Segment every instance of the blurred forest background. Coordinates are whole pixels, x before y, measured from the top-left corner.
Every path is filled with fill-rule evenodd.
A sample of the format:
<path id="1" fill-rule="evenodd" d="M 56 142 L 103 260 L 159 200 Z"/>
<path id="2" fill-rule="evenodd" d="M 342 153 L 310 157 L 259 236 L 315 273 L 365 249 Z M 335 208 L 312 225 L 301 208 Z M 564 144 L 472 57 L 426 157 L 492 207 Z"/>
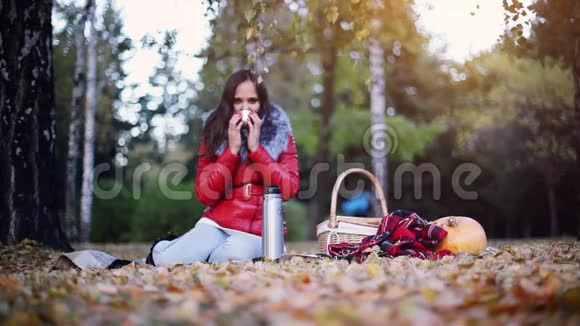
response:
<path id="1" fill-rule="evenodd" d="M 100 189 L 119 189 L 113 198 L 92 197 L 89 240 L 93 242 L 149 241 L 166 232 L 185 232 L 201 217 L 203 207 L 192 194 L 203 115 L 217 104 L 225 79 L 234 71 L 251 63 L 264 78 L 272 100 L 285 108 L 291 118 L 299 152 L 302 195 L 285 204 L 291 242 L 311 238 L 316 223 L 327 218 L 333 182 L 341 171 L 340 162 L 361 163 L 372 172 L 371 156 L 365 148 L 371 124 L 369 38 L 382 49 L 386 103 L 385 123 L 393 145 L 387 150 L 388 170 L 386 174 L 389 210 L 407 208 L 430 220 L 447 215 L 463 215 L 477 218 L 491 238 L 512 237 L 576 236 L 580 233 L 578 142 L 575 133 L 578 128 L 574 107 L 574 27 L 575 0 L 539 0 L 528 7 L 504 0 L 506 29 L 495 47 L 460 64 L 427 50 L 431 38 L 419 31 L 413 0 L 357 1 L 269 1 L 205 1 L 213 32 L 206 48 L 195 56 L 206 59 L 197 81 L 188 80 L 176 66 L 175 31 L 154 31 L 144 39 L 131 39 L 124 33 L 122 17 L 114 0 L 97 1 L 95 20 L 96 82 L 94 136 L 94 166 L 111 165 L 93 180 Z M 85 108 L 77 115 L 79 141 L 77 145 L 74 210 L 67 215 L 66 195 L 71 117 L 79 43 L 91 55 L 90 35 L 84 43 L 77 39 L 85 10 L 84 1 L 55 1 L 53 11 L 53 50 L 56 105 L 56 203 L 59 216 L 71 241 L 80 241 L 83 156 Z M 149 80 L 149 92 L 140 95 L 126 79 L 124 65 L 135 49 L 154 49 L 160 58 Z M 164 167 L 177 163 L 187 167 L 184 179 L 169 188 L 191 194 L 181 199 L 168 199 L 160 189 L 159 180 Z M 435 165 L 440 174 L 440 191 L 434 190 L 435 176 L 424 172 L 418 189 L 412 174 L 402 174 L 400 194 L 394 181 L 397 169 L 404 163 Z M 475 164 L 482 172 L 474 181 L 460 180 L 464 189 L 478 193 L 477 199 L 462 199 L 454 189 L 452 174 L 463 163 Z M 319 174 L 315 198 L 303 195 L 313 182 L 311 170 L 319 162 L 329 162 L 330 170 Z M 513 24 L 519 17 L 533 12 L 536 18 L 523 24 Z M 136 173 L 144 175 L 140 183 L 134 183 Z M 91 35 L 88 22 L 83 34 Z"/>

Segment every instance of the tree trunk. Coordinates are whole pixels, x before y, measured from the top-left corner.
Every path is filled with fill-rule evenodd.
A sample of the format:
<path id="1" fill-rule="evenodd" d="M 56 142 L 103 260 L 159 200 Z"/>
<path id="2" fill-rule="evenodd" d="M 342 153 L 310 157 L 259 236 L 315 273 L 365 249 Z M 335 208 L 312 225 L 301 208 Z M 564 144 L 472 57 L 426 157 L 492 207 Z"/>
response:
<path id="1" fill-rule="evenodd" d="M 331 137 L 331 132 L 330 119 L 334 110 L 334 101 L 335 91 L 334 87 L 337 61 L 337 50 L 332 39 L 326 41 L 327 47 L 323 53 L 322 61 L 323 71 L 323 101 L 320 114 L 320 121 L 319 140 L 316 158 L 316 163 L 330 163 L 329 150 L 329 145 Z M 309 222 L 310 220 L 309 235 L 309 239 L 316 239 L 316 225 L 323 221 L 328 214 L 327 205 L 330 199 L 330 184 L 329 172 L 323 172 L 317 175 L 317 179 L 316 190 L 313 197 L 309 203 Z M 326 209 L 326 214 L 321 210 Z M 337 32 L 333 29 L 333 33 Z"/>
<path id="2" fill-rule="evenodd" d="M 511 238 L 513 237 L 512 228 L 512 223 L 511 219 L 506 219 L 504 225 L 505 237 L 507 238 Z"/>
<path id="3" fill-rule="evenodd" d="M 527 221 L 524 225 L 523 231 L 524 233 L 524 237 L 527 238 L 531 238 L 532 232 L 532 224 L 534 224 L 530 221 Z"/>
<path id="4" fill-rule="evenodd" d="M 83 176 L 81 206 L 81 229 L 80 240 L 87 243 L 90 240 L 91 226 L 91 217 L 93 185 L 94 153 L 95 117 L 97 98 L 97 87 L 96 72 L 97 64 L 96 33 L 94 21 L 95 19 L 95 6 L 92 6 L 90 18 L 90 23 L 91 29 L 89 38 L 88 51 L 87 86 L 85 104 L 84 152 L 83 161 Z"/>
<path id="5" fill-rule="evenodd" d="M 371 89 L 370 92 L 371 116 L 371 146 L 372 144 L 371 152 L 373 173 L 377 179 L 386 196 L 388 195 L 387 190 L 386 176 L 387 172 L 387 153 L 388 147 L 386 135 L 385 106 L 386 102 L 385 95 L 384 53 L 384 52 L 378 40 L 374 38 L 369 38 L 369 52 Z M 375 216 L 382 216 L 382 212 L 378 200 L 374 200 L 374 204 Z"/>
<path id="6" fill-rule="evenodd" d="M 577 173 L 578 179 L 575 185 L 580 186 L 580 2 L 577 1 L 575 7 L 575 42 L 574 65 L 574 81 L 575 91 L 574 114 L 576 123 L 575 134 L 575 146 Z M 580 189 L 578 189 L 577 194 L 578 203 L 579 201 L 577 212 L 580 212 Z M 580 240 L 580 215 L 577 219 L 578 223 L 578 237 Z"/>
<path id="7" fill-rule="evenodd" d="M 65 219 L 66 227 L 69 239 L 73 240 L 78 240 L 78 229 L 76 208 L 77 194 L 76 184 L 77 176 L 77 164 L 80 140 L 81 106 L 82 97 L 86 79 L 85 77 L 86 62 L 85 39 L 84 34 L 86 22 L 91 10 L 93 4 L 93 0 L 87 0 L 86 5 L 77 24 L 77 29 L 75 37 L 76 57 L 71 106 L 71 112 L 69 128 L 67 163 L 66 190 L 65 197 L 66 204 Z"/>
<path id="8" fill-rule="evenodd" d="M 554 183 L 548 180 L 547 185 L 547 192 L 549 208 L 550 220 L 550 236 L 555 237 L 559 235 L 558 219 L 557 212 L 557 205 L 554 187 Z"/>
<path id="9" fill-rule="evenodd" d="M 54 86 L 52 51 L 52 1 L 18 0 L 20 1 L 3 1 L 0 7 L 0 102 L 0 243 L 15 244 L 26 238 L 38 241 L 57 249 L 68 251 L 72 250 L 61 227 L 54 205 L 55 119 Z"/>
<path id="10" fill-rule="evenodd" d="M 264 55 L 259 51 L 260 37 L 258 34 L 260 32 L 256 32 L 256 35 L 254 35 L 252 41 L 246 44 L 246 50 L 247 58 L 254 57 L 254 62 L 248 62 L 249 68 L 254 70 L 256 73 L 261 74 L 265 66 Z"/>

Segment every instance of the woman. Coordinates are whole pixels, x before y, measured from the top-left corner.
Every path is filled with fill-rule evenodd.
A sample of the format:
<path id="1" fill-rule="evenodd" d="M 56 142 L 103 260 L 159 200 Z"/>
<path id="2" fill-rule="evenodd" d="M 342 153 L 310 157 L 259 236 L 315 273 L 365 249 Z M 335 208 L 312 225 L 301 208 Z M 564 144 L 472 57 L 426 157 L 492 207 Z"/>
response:
<path id="1" fill-rule="evenodd" d="M 281 189 L 283 199 L 287 201 L 296 195 L 299 185 L 297 153 L 289 119 L 286 114 L 280 107 L 270 104 L 264 82 L 258 82 L 257 76 L 249 70 L 240 70 L 231 75 L 225 85 L 219 105 L 212 111 L 204 124 L 195 181 L 195 192 L 198 199 L 207 206 L 195 227 L 180 237 L 157 241 L 152 246 L 147 262 L 154 265 L 167 265 L 177 263 L 189 263 L 199 261 L 220 262 L 253 258 L 261 256 L 261 236 L 263 189 L 265 185 L 278 185 Z"/>

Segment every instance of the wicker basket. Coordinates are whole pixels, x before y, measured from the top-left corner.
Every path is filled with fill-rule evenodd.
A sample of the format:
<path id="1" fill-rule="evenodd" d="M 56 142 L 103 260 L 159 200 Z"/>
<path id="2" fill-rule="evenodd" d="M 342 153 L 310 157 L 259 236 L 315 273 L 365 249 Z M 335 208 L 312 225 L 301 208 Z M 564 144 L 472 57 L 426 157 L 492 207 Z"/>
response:
<path id="1" fill-rule="evenodd" d="M 320 252 L 328 254 L 328 244 L 346 242 L 360 242 L 364 237 L 375 234 L 383 217 L 371 217 L 365 218 L 349 216 L 336 216 L 337 195 L 342 182 L 346 176 L 352 173 L 362 174 L 368 177 L 372 182 L 375 188 L 375 191 L 380 201 L 383 216 L 388 215 L 387 204 L 383 191 L 377 179 L 369 172 L 363 169 L 357 168 L 353 168 L 345 171 L 339 175 L 334 185 L 332 193 L 330 213 L 329 219 L 321 223 L 317 227 L 317 233 Z"/>

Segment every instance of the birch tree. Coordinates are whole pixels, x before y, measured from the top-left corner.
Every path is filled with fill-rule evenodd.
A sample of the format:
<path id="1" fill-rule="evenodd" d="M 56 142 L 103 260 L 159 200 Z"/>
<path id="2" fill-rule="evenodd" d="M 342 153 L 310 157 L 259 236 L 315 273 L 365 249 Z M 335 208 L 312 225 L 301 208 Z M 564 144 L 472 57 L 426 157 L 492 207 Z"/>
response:
<path id="1" fill-rule="evenodd" d="M 67 231 L 69 238 L 74 239 L 78 239 L 78 232 L 76 208 L 77 188 L 76 190 L 77 168 L 77 163 L 79 151 L 81 114 L 83 91 L 85 87 L 86 52 L 85 51 L 85 26 L 93 5 L 94 0 L 87 0 L 84 8 L 76 24 L 77 28 L 75 34 L 76 57 L 70 115 L 67 162 L 66 188 L 65 203 L 66 208 L 65 215 L 65 220 Z"/>
<path id="2" fill-rule="evenodd" d="M 0 243 L 14 244 L 26 238 L 35 240 L 61 250 L 71 250 L 54 208 L 54 173 L 55 117 L 53 68 L 52 53 L 52 1 L 30 0 L 1 2 L 0 11 L 0 185 Z"/>
<path id="3" fill-rule="evenodd" d="M 388 140 L 385 133 L 386 129 L 385 110 L 385 85 L 384 62 L 384 52 L 379 42 L 375 37 L 369 39 L 370 82 L 371 126 L 371 147 L 372 165 L 373 173 L 378 180 L 380 185 L 384 192 L 388 194 L 386 181 L 387 163 L 387 148 L 389 147 Z M 378 204 L 375 204 L 375 216 L 381 216 Z"/>
<path id="4" fill-rule="evenodd" d="M 574 84 L 575 88 L 574 97 L 574 119 L 576 127 L 575 138 L 575 143 L 576 165 L 579 172 L 580 170 L 580 130 L 578 130 L 578 126 L 580 126 L 580 24 L 578 23 L 580 20 L 580 3 L 576 2 L 575 7 L 575 28 L 576 26 L 575 35 L 574 67 Z M 577 236 L 580 237 L 580 221 L 578 224 L 578 230 Z M 580 201 L 580 193 L 578 196 L 579 203 Z"/>
<path id="5" fill-rule="evenodd" d="M 84 145 L 83 158 L 83 175 L 81 205 L 81 225 L 80 240 L 88 243 L 90 236 L 92 199 L 94 159 L 95 121 L 95 116 L 97 100 L 97 42 L 95 24 L 95 6 L 92 6 L 89 14 L 90 29 L 88 45 L 87 72 L 87 85 L 85 103 Z"/>

